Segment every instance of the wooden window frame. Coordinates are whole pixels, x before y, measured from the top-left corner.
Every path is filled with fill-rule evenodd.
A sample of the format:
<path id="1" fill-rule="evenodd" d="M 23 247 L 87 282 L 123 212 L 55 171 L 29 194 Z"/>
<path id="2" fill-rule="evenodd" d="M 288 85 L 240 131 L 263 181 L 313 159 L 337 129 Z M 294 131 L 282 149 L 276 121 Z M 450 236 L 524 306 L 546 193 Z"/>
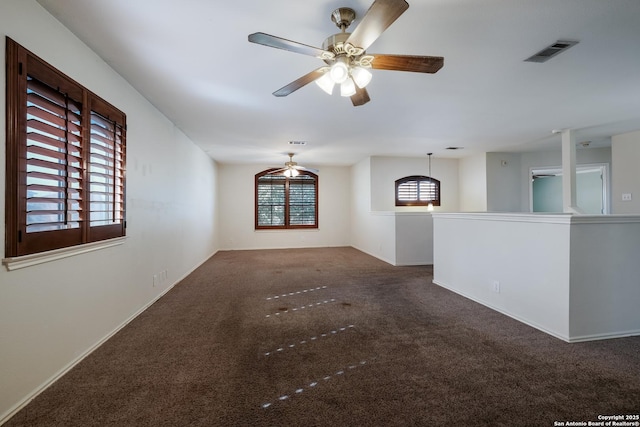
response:
<path id="1" fill-rule="evenodd" d="M 98 241 L 124 237 L 126 232 L 126 115 L 122 112 L 11 39 L 6 36 L 6 186 L 5 209 L 6 214 L 5 257 L 17 257 L 77 246 Z M 77 192 L 82 194 L 77 202 L 79 219 L 74 222 L 74 228 L 63 228 L 60 224 L 57 229 L 45 231 L 27 231 L 27 187 L 28 183 L 27 166 L 31 162 L 26 155 L 34 150 L 28 146 L 27 123 L 27 86 L 32 87 L 35 82 L 43 83 L 57 93 L 73 99 L 82 107 L 79 113 L 80 121 L 77 148 L 79 163 L 77 170 L 79 185 Z M 114 129 L 112 146 L 105 146 L 113 152 L 111 162 L 113 169 L 109 176 L 114 183 L 113 187 L 102 193 L 103 204 L 113 204 L 113 212 L 107 225 L 91 225 L 97 216 L 92 213 L 92 199 L 99 197 L 97 190 L 91 189 L 91 181 L 97 174 L 91 169 L 99 155 L 92 146 L 98 137 L 92 130 L 92 114 L 97 114 L 107 119 Z M 63 147 L 59 153 L 67 170 L 59 179 L 66 182 L 61 188 L 66 205 L 70 199 L 69 175 L 68 168 L 71 144 L 66 133 L 58 142 Z M 68 109 L 65 114 L 68 121 L 69 113 Z M 30 78 L 34 83 L 27 83 Z"/>
<path id="2" fill-rule="evenodd" d="M 428 206 L 430 202 L 434 206 L 441 206 L 441 192 L 440 181 L 429 176 L 417 175 L 410 176 L 404 177 L 395 181 L 395 206 Z M 400 187 L 404 184 L 413 181 L 417 182 L 418 193 L 416 195 L 418 199 L 412 200 L 400 200 L 399 195 Z M 426 182 L 434 184 L 436 196 L 430 200 L 420 200 L 419 190 L 421 182 Z"/>
<path id="3" fill-rule="evenodd" d="M 284 191 L 285 195 L 285 203 L 284 207 L 285 219 L 283 225 L 259 225 L 259 221 L 258 214 L 259 208 L 258 191 L 259 179 L 264 176 L 272 173 L 278 170 L 278 168 L 271 168 L 263 171 L 255 175 L 255 210 L 254 214 L 255 220 L 255 230 L 262 230 L 293 229 L 318 229 L 318 202 L 319 182 L 318 175 L 311 172 L 305 171 L 299 172 L 299 175 L 305 175 L 313 178 L 314 192 L 315 190 L 314 205 L 315 209 L 314 216 L 314 224 L 310 224 L 306 225 L 302 224 L 290 224 L 290 181 L 296 179 L 296 177 L 288 177 L 282 173 L 276 175 L 280 176 L 284 176 L 284 181 L 285 187 Z"/>

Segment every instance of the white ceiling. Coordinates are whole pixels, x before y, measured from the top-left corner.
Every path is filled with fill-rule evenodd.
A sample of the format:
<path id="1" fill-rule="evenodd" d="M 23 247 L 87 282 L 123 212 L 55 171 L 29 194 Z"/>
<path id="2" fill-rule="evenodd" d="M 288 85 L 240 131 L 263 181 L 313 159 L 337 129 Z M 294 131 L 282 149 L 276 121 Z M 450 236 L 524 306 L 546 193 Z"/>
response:
<path id="1" fill-rule="evenodd" d="M 336 7 L 352 7 L 358 15 L 351 29 L 357 25 L 373 0 L 247 0 L 234 2 L 215 0 L 37 0 L 89 46 L 212 157 L 222 163 L 284 163 L 288 151 L 296 152 L 299 164 L 328 165 L 350 165 L 370 155 L 422 156 L 431 151 L 435 157 L 460 157 L 483 151 L 516 151 L 560 146 L 560 136 L 551 134 L 552 129 L 575 129 L 578 141 L 593 140 L 592 147 L 607 143 L 612 135 L 640 129 L 640 0 L 409 0 L 410 7 L 367 51 L 375 53 L 444 56 L 444 66 L 436 75 L 376 70 L 368 89 L 372 102 L 355 108 L 348 98 L 325 94 L 313 83 L 284 98 L 273 97 L 272 92 L 323 64 L 319 59 L 247 42 L 248 34 L 259 31 L 319 47 L 327 36 L 339 31 L 329 18 Z M 560 39 L 579 40 L 579 44 L 543 64 L 522 61 Z M 289 147 L 289 140 L 307 140 L 307 146 Z M 457 151 L 445 150 L 451 146 L 465 147 Z"/>

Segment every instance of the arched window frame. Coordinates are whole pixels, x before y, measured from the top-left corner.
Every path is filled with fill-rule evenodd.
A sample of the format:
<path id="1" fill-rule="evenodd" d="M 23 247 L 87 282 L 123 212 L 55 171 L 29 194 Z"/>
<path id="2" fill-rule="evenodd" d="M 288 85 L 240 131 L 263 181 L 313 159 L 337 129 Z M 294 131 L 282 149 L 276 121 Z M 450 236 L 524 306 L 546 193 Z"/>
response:
<path id="1" fill-rule="evenodd" d="M 294 177 L 289 177 L 281 173 L 272 173 L 279 168 L 271 168 L 263 171 L 255 175 L 255 229 L 318 229 L 318 189 L 319 179 L 318 175 L 308 171 L 300 171 L 298 175 Z M 272 176 L 274 180 L 281 181 L 283 196 L 282 204 L 269 204 L 261 203 L 260 192 L 260 179 L 268 175 Z M 281 224 L 275 223 L 266 224 L 260 219 L 261 211 L 260 207 L 271 206 L 272 212 L 274 208 L 281 206 L 284 214 L 284 218 Z M 313 207 L 313 216 L 306 216 L 307 221 L 303 224 L 296 220 L 295 207 Z M 302 185 L 304 189 L 313 191 L 312 195 L 307 191 L 307 197 L 304 197 L 303 203 L 296 203 L 295 198 L 294 189 L 296 184 Z"/>
<path id="2" fill-rule="evenodd" d="M 421 175 L 414 175 L 401 178 L 395 181 L 395 206 L 428 206 L 430 202 L 434 206 L 440 206 L 441 201 L 440 192 L 440 181 L 432 177 Z M 430 195 L 428 192 L 424 198 L 425 185 L 434 188 Z M 408 197 L 406 190 L 413 191 L 411 195 L 415 194 L 415 197 Z M 413 187 L 411 190 L 406 187 Z"/>

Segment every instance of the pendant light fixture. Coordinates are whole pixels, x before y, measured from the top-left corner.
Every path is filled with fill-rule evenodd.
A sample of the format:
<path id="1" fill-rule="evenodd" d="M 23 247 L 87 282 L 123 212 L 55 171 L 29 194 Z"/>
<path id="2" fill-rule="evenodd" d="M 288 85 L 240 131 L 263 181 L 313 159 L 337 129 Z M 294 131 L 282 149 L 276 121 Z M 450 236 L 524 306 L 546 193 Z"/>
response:
<path id="1" fill-rule="evenodd" d="M 429 182 L 431 186 L 433 184 L 432 180 L 431 169 L 431 157 L 433 153 L 428 153 L 428 157 L 429 177 Z M 433 204 L 431 200 L 429 200 L 429 202 L 427 206 L 427 211 L 431 212 L 434 208 Z"/>

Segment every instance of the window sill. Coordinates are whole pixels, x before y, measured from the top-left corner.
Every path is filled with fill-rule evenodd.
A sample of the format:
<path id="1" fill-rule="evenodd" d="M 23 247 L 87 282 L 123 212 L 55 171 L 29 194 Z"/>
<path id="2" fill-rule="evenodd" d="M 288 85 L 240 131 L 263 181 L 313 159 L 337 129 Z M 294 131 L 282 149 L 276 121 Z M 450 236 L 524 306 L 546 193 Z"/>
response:
<path id="1" fill-rule="evenodd" d="M 2 263 L 6 266 L 7 270 L 10 271 L 28 267 L 77 255 L 107 248 L 120 245 L 126 241 L 126 236 L 112 239 L 65 248 L 39 253 L 2 259 Z"/>

